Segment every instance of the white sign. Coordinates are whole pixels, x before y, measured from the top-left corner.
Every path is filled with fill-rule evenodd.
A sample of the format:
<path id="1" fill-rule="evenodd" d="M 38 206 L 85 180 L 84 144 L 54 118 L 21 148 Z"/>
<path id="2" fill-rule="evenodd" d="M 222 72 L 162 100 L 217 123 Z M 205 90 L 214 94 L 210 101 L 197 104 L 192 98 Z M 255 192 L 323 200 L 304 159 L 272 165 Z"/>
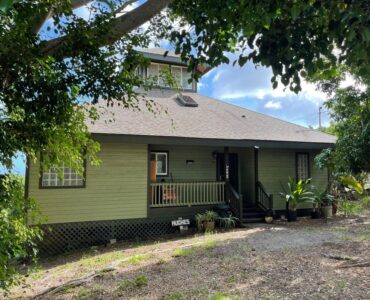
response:
<path id="1" fill-rule="evenodd" d="M 188 219 L 177 219 L 179 220 L 175 220 L 171 222 L 172 224 L 172 226 L 179 226 L 190 225 L 190 220 Z"/>

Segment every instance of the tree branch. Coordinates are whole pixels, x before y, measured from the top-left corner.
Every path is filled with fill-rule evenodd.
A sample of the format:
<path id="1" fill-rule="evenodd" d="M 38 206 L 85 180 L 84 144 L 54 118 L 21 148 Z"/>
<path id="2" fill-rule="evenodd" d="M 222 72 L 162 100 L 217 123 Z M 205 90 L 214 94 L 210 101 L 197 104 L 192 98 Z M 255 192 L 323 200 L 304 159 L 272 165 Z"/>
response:
<path id="1" fill-rule="evenodd" d="M 121 12 L 128 6 L 138 1 L 136 0 L 129 0 L 115 10 L 112 14 L 115 15 Z"/>
<path id="2" fill-rule="evenodd" d="M 36 35 L 39 32 L 43 25 L 53 14 L 53 10 L 51 7 L 47 14 L 41 16 L 37 18 L 37 19 L 34 24 L 32 28 L 32 30 Z"/>
<path id="3" fill-rule="evenodd" d="M 105 37 L 103 38 L 92 32 L 93 38 L 97 38 L 98 46 L 102 46 L 114 43 L 124 35 L 139 27 L 152 18 L 171 3 L 173 0 L 147 0 L 145 3 L 121 16 L 117 18 L 111 19 L 112 27 Z M 80 51 L 80 44 L 78 40 L 74 41 L 69 41 L 67 36 L 57 38 L 44 42 L 42 53 L 45 55 L 61 55 L 65 56 L 65 53 L 61 52 L 62 48 L 68 41 L 68 45 L 70 52 L 66 56 L 70 55 L 74 52 Z M 91 27 L 95 27 L 93 23 Z"/>
<path id="4" fill-rule="evenodd" d="M 54 15 L 54 13 L 53 8 L 49 8 L 51 9 L 45 14 L 41 16 L 36 20 L 32 29 L 32 30 L 34 33 L 38 33 L 46 21 Z M 71 8 L 74 9 L 75 9 L 88 4 L 89 3 L 93 1 L 94 0 L 71 0 Z"/>

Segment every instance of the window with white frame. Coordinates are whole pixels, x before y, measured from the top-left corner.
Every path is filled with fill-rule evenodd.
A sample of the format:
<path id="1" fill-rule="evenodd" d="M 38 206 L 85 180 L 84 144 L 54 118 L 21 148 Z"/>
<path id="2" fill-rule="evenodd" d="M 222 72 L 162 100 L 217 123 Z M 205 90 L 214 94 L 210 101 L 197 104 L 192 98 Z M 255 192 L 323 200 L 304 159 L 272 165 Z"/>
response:
<path id="1" fill-rule="evenodd" d="M 189 84 L 189 80 L 191 79 L 191 74 L 192 73 L 188 72 L 187 68 L 183 67 L 182 68 L 182 88 L 185 89 L 192 89 L 192 82 L 191 80 Z"/>
<path id="2" fill-rule="evenodd" d="M 309 154 L 307 153 L 296 153 L 296 170 L 297 180 L 305 180 L 309 178 L 310 177 L 309 170 Z"/>
<path id="3" fill-rule="evenodd" d="M 84 187 L 84 178 L 76 172 L 76 170 L 67 165 L 63 164 L 61 168 L 59 174 L 57 168 L 53 167 L 46 171 L 42 172 L 41 187 Z"/>
<path id="4" fill-rule="evenodd" d="M 192 81 L 188 81 L 191 80 L 191 73 L 187 69 L 187 67 L 163 64 L 155 63 L 151 63 L 147 68 L 147 79 L 151 81 L 156 85 L 163 87 L 169 87 L 169 85 L 166 81 L 164 77 L 165 77 L 166 68 L 170 67 L 170 71 L 174 78 L 179 88 L 192 90 L 193 86 Z M 144 71 L 143 74 L 144 77 Z"/>
<path id="5" fill-rule="evenodd" d="M 171 66 L 171 72 L 175 80 L 178 87 L 181 87 L 182 85 L 182 67 L 178 66 Z"/>
<path id="6" fill-rule="evenodd" d="M 158 84 L 158 64 L 151 63 L 147 68 L 147 80 L 148 80 L 154 84 Z"/>
<path id="7" fill-rule="evenodd" d="M 159 176 L 168 176 L 168 152 L 151 152 L 151 160 L 156 162 L 156 175 Z"/>

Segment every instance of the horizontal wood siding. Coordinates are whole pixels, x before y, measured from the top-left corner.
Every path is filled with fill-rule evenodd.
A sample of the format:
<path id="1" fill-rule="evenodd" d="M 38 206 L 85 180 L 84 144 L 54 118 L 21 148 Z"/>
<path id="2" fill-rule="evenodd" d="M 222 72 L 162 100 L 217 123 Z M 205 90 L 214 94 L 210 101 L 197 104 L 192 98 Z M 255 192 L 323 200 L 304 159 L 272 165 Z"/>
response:
<path id="1" fill-rule="evenodd" d="M 101 151 L 98 155 L 102 162 L 100 166 L 92 166 L 87 163 L 86 178 L 86 188 L 52 189 L 39 189 L 39 163 L 30 165 L 30 180 L 29 195 L 37 200 L 42 212 L 48 219 L 48 223 L 58 223 L 84 221 L 124 219 L 141 218 L 147 217 L 147 182 L 148 174 L 147 151 L 147 145 L 128 144 L 116 143 L 101 143 Z"/>
<path id="2" fill-rule="evenodd" d="M 167 183 L 171 180 L 171 175 L 174 182 L 179 182 L 188 181 L 192 182 L 197 181 L 212 181 L 216 180 L 216 160 L 212 156 L 212 152 L 215 151 L 223 152 L 222 148 L 191 146 L 151 145 L 151 151 L 169 151 L 169 176 L 162 177 L 158 177 L 156 181 L 160 181 L 163 177 Z M 192 160 L 195 162 L 190 165 L 185 164 L 187 160 Z"/>
<path id="3" fill-rule="evenodd" d="M 295 178 L 296 174 L 295 163 L 296 165 L 295 156 L 295 152 L 308 152 L 310 156 L 310 175 L 312 179 L 312 183 L 322 189 L 326 187 L 328 179 L 327 170 L 319 170 L 314 164 L 314 157 L 320 152 L 307 150 L 307 151 L 298 150 L 296 151 L 288 149 L 287 150 L 281 149 L 259 149 L 259 179 L 265 187 L 268 193 L 272 193 L 274 197 L 273 206 L 274 209 L 285 209 L 285 200 L 278 194 L 283 191 L 281 185 L 286 185 L 289 176 Z M 313 206 L 307 203 L 300 205 L 300 208 L 309 208 Z"/>

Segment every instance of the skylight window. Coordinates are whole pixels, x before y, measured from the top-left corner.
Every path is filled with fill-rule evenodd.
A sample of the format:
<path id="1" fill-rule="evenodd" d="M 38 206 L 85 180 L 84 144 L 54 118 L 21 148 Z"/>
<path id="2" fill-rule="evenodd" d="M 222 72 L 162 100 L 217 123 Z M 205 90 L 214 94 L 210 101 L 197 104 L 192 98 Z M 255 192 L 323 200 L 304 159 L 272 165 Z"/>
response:
<path id="1" fill-rule="evenodd" d="M 186 95 L 178 95 L 177 98 L 180 103 L 184 106 L 189 107 L 198 107 L 198 103 L 191 97 Z"/>

